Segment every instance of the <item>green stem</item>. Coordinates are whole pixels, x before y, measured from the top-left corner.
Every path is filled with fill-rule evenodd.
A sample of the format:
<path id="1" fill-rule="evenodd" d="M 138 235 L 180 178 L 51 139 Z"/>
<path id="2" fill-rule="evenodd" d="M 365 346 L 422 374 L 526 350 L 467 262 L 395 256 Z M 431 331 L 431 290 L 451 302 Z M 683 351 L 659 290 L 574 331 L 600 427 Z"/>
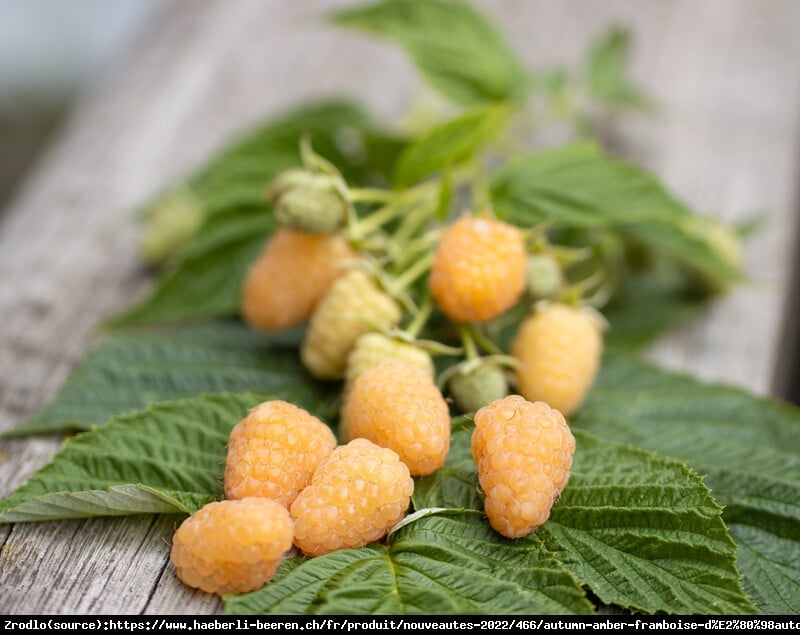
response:
<path id="1" fill-rule="evenodd" d="M 381 202 L 386 203 L 391 202 L 398 197 L 397 193 L 391 190 L 375 188 L 349 188 L 348 193 L 350 201 L 354 203 L 359 202 Z"/>
<path id="2" fill-rule="evenodd" d="M 389 203 L 364 218 L 360 221 L 360 228 L 363 234 L 368 235 L 397 216 L 402 212 L 402 206 L 395 203 Z"/>
<path id="3" fill-rule="evenodd" d="M 473 324 L 469 325 L 471 331 L 471 335 L 475 343 L 481 348 L 492 355 L 505 355 L 504 351 L 488 337 L 475 325 Z"/>
<path id="4" fill-rule="evenodd" d="M 400 225 L 394 233 L 393 239 L 397 245 L 401 248 L 417 234 L 420 229 L 430 218 L 435 208 L 431 195 L 430 187 L 420 191 L 420 196 L 414 201 L 413 206 L 409 212 L 402 220 Z"/>
<path id="5" fill-rule="evenodd" d="M 436 242 L 441 232 L 441 229 L 434 229 L 425 233 L 413 240 L 406 243 L 403 247 L 393 242 L 394 249 L 398 256 L 394 262 L 394 266 L 397 271 L 404 271 L 411 263 L 415 261 L 423 254 L 431 252 L 431 248 Z"/>
<path id="6" fill-rule="evenodd" d="M 462 324 L 460 327 L 460 334 L 462 343 L 465 353 L 465 359 L 467 362 L 478 359 L 480 356 L 474 336 L 474 328 L 468 324 Z"/>
<path id="7" fill-rule="evenodd" d="M 491 194 L 488 177 L 486 171 L 477 162 L 473 161 L 470 166 L 470 174 L 469 184 L 472 196 L 472 205 L 475 210 L 487 209 L 491 209 Z"/>
<path id="8" fill-rule="evenodd" d="M 318 170 L 326 174 L 334 176 L 339 176 L 339 172 L 335 165 L 314 151 L 311 142 L 309 135 L 304 134 L 300 141 L 300 149 L 301 159 L 305 167 L 310 170 Z"/>
<path id="9" fill-rule="evenodd" d="M 429 252 L 421 257 L 410 267 L 392 281 L 391 287 L 392 293 L 399 293 L 415 282 L 419 277 L 427 272 L 432 264 L 434 256 L 433 252 Z"/>
<path id="10" fill-rule="evenodd" d="M 434 305 L 433 301 L 430 295 L 427 295 L 422 305 L 405 330 L 411 337 L 416 338 L 419 334 L 426 323 L 432 312 Z"/>

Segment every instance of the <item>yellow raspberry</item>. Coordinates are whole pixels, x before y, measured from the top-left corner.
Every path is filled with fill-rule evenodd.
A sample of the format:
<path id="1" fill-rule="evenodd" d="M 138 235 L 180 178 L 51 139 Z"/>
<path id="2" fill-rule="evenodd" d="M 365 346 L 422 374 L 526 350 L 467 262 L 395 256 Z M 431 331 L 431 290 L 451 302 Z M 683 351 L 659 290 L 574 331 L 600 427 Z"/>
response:
<path id="1" fill-rule="evenodd" d="M 599 367 L 603 346 L 601 318 L 590 309 L 583 309 L 556 303 L 541 306 L 521 324 L 511 347 L 512 355 L 520 361 L 516 368 L 517 391 L 530 401 L 544 401 L 568 417 L 580 407 L 593 383 Z"/>
<path id="2" fill-rule="evenodd" d="M 277 502 L 264 498 L 245 498 L 238 500 L 213 502 L 206 505 L 183 522 L 174 534 L 171 552 L 171 560 L 177 570 L 178 577 L 188 586 L 219 595 L 251 591 L 259 588 L 272 579 L 284 553 L 293 546 L 293 522 L 287 509 Z"/>
<path id="3" fill-rule="evenodd" d="M 244 280 L 242 292 L 242 318 L 254 328 L 268 332 L 278 331 L 307 322 L 317 303 L 337 277 L 343 273 L 349 260 L 355 258 L 355 254 L 343 236 L 305 233 L 283 225 L 273 233 L 259 257 L 251 266 Z"/>
<path id="4" fill-rule="evenodd" d="M 380 447 L 365 439 L 356 439 L 345 445 L 337 447 L 328 459 L 318 468 L 310 485 L 302 491 L 291 507 L 291 514 L 295 521 L 295 544 L 305 555 L 316 556 L 340 549 L 361 547 L 381 539 L 403 518 L 409 506 L 414 484 L 407 467 L 392 450 Z"/>
<path id="5" fill-rule="evenodd" d="M 345 373 L 345 382 L 342 392 L 342 399 L 345 403 L 355 381 L 358 376 L 366 370 L 382 362 L 400 360 L 412 363 L 426 370 L 433 379 L 435 375 L 435 369 L 430 353 L 424 349 L 414 344 L 383 333 L 371 332 L 360 336 L 348 356 Z"/>
<path id="6" fill-rule="evenodd" d="M 337 442 L 331 429 L 320 420 L 304 410 L 290 403 L 280 400 L 271 400 L 258 405 L 241 421 L 231 431 L 228 444 L 224 480 L 225 497 L 229 499 L 238 499 L 254 496 L 271 498 L 288 507 L 304 487 L 308 485 L 316 468 L 336 448 Z"/>
<path id="7" fill-rule="evenodd" d="M 529 402 L 519 395 L 511 395 L 488 404 L 476 412 L 474 429 L 471 441 L 473 458 L 476 462 L 480 485 L 485 495 L 485 511 L 492 527 L 501 534 L 510 538 L 523 537 L 534 531 L 548 519 L 553 505 L 568 481 L 575 449 L 575 440 L 562 414 L 543 402 Z"/>
<path id="8" fill-rule="evenodd" d="M 322 299 L 311 317 L 300 351 L 302 363 L 316 379 L 343 379 L 348 355 L 359 337 L 367 332 L 391 328 L 399 323 L 402 316 L 401 308 L 395 300 L 381 289 L 373 277 L 360 268 L 353 268 L 337 279 Z"/>
<path id="9" fill-rule="evenodd" d="M 436 250 L 429 278 L 429 284 L 432 295 L 440 309 L 454 322 L 481 322 L 493 319 L 514 305 L 524 292 L 526 284 L 527 256 L 522 232 L 515 226 L 498 220 L 463 215 L 444 230 Z"/>
<path id="10" fill-rule="evenodd" d="M 344 408 L 342 420 L 343 435 L 348 439 L 363 437 L 381 446 L 394 450 L 408 467 L 413 476 L 422 476 L 430 474 L 443 465 L 450 447 L 450 418 L 448 405 L 427 370 L 407 361 L 391 361 L 378 364 L 364 371 L 355 381 Z"/>

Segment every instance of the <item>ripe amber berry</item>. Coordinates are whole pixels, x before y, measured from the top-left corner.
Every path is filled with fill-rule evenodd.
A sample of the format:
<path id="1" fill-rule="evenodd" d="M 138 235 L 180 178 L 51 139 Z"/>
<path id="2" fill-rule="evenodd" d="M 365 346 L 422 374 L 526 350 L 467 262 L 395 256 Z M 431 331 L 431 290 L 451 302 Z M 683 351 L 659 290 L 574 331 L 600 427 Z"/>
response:
<path id="1" fill-rule="evenodd" d="M 171 551 L 171 560 L 177 570 L 178 577 L 188 586 L 219 595 L 251 591 L 259 588 L 272 579 L 284 553 L 293 546 L 293 522 L 288 511 L 283 505 L 266 498 L 245 498 L 238 500 L 213 502 L 206 505 L 183 522 L 174 535 Z"/>
<path id="2" fill-rule="evenodd" d="M 480 485 L 485 495 L 485 511 L 492 527 L 507 538 L 518 538 L 533 532 L 549 518 L 551 508 L 568 481 L 575 449 L 575 440 L 562 414 L 541 401 L 533 403 L 518 395 L 511 395 L 487 405 L 477 411 L 471 443 L 473 457 L 476 462 Z"/>
<path id="3" fill-rule="evenodd" d="M 312 315 L 300 351 L 301 360 L 312 375 L 319 379 L 344 379 L 347 358 L 357 339 L 366 332 L 390 328 L 398 324 L 402 316 L 401 308 L 393 298 L 381 289 L 374 277 L 360 268 L 352 268 L 344 275 L 337 279 L 325 295 Z"/>
<path id="4" fill-rule="evenodd" d="M 511 346 L 512 355 L 520 361 L 516 368 L 517 391 L 527 399 L 533 401 L 544 401 L 568 417 L 576 411 L 583 402 L 596 376 L 603 348 L 602 331 L 602 322 L 598 314 L 589 309 L 583 309 L 557 303 L 543 304 L 522 323 Z"/>
<path id="5" fill-rule="evenodd" d="M 334 280 L 344 272 L 349 261 L 356 255 L 343 236 L 305 233 L 289 227 L 279 227 L 270 237 L 258 259 L 251 266 L 244 281 L 242 293 L 242 312 L 244 320 L 254 328 L 269 332 L 278 331 L 301 324 L 308 320 L 319 299 L 324 295 Z"/>
<path id="6" fill-rule="evenodd" d="M 527 256 L 522 232 L 515 226 L 498 220 L 463 215 L 445 229 L 436 249 L 429 280 L 431 293 L 439 308 L 454 322 L 480 322 L 493 319 L 514 305 L 523 293 L 526 285 Z"/>
<path id="7" fill-rule="evenodd" d="M 433 361 L 429 352 L 413 343 L 379 332 L 369 332 L 359 337 L 348 356 L 345 373 L 345 382 L 342 392 L 342 404 L 346 403 L 347 398 L 357 377 L 366 370 L 382 362 L 401 360 L 415 364 L 426 370 L 432 378 L 436 375 Z"/>
<path id="8" fill-rule="evenodd" d="M 316 556 L 340 549 L 361 547 L 383 538 L 403 517 L 409 506 L 414 484 L 407 467 L 392 450 L 380 447 L 365 439 L 355 439 L 346 445 L 338 447 L 317 470 L 311 484 L 302 491 L 291 507 L 291 513 L 295 521 L 295 545 L 307 556 Z"/>
<path id="9" fill-rule="evenodd" d="M 271 400 L 263 403 L 252 409 L 247 416 L 234 427 L 229 438 L 224 479 L 225 496 L 230 500 L 254 496 L 271 498 L 288 507 L 304 487 L 308 485 L 316 468 L 336 447 L 337 441 L 331 429 L 320 420 L 304 410 L 290 403 L 280 400 Z"/>
<path id="10" fill-rule="evenodd" d="M 348 439 L 365 438 L 381 446 L 394 450 L 408 467 L 413 476 L 428 475 L 443 465 L 450 447 L 450 418 L 448 405 L 427 370 L 407 361 L 389 361 L 380 363 L 366 370 L 356 378 L 344 409 L 342 420 L 343 435 Z"/>

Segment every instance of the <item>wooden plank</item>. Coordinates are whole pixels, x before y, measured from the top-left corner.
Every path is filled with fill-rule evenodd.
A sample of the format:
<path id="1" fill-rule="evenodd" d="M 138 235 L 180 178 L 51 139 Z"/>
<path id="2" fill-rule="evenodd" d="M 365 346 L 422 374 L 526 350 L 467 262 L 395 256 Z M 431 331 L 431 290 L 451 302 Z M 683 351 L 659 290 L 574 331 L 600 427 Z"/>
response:
<path id="1" fill-rule="evenodd" d="M 388 121 L 400 115 L 420 88 L 416 75 L 403 56 L 391 46 L 321 26 L 316 17 L 324 10 L 353 3 L 330 0 L 309 2 L 184 0 L 172 2 L 116 76 L 88 97 L 0 223 L 0 426 L 5 429 L 31 415 L 53 396 L 96 337 L 93 325 L 145 293 L 150 282 L 138 262 L 130 213 L 137 204 L 199 162 L 235 132 L 264 116 L 311 96 L 350 94 Z M 614 131 L 616 143 L 662 176 L 670 187 L 693 206 L 732 220 L 766 209 L 769 225 L 748 247 L 745 262 L 756 283 L 714 306 L 705 317 L 664 340 L 651 354 L 658 362 L 711 378 L 734 382 L 762 392 L 769 392 L 778 354 L 781 317 L 789 291 L 786 267 L 795 230 L 797 143 L 800 138 L 800 41 L 794 35 L 800 20 L 800 2 L 775 0 L 768 11 L 747 0 L 676 1 L 668 3 L 503 0 L 479 2 L 509 34 L 517 50 L 533 67 L 577 63 L 589 40 L 613 19 L 629 23 L 638 37 L 634 73 L 664 106 L 660 118 L 625 120 Z M 212 613 L 220 610 L 219 600 L 188 590 L 177 581 L 167 557 L 172 518 L 129 518 L 1 526 L 0 606 L 6 614 L 52 614 Z M 38 438 L 0 442 L 0 496 L 8 493 L 54 454 L 62 440 Z"/>

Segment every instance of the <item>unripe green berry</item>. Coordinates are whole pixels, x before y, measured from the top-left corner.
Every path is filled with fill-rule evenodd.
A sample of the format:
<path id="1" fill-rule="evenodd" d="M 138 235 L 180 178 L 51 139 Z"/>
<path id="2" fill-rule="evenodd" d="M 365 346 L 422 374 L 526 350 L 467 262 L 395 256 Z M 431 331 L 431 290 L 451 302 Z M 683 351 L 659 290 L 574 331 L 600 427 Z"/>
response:
<path id="1" fill-rule="evenodd" d="M 144 261 L 153 266 L 161 265 L 174 253 L 184 245 L 203 221 L 203 211 L 201 202 L 193 193 L 186 189 L 176 189 L 166 193 L 149 208 L 145 217 L 143 229 L 139 244 L 139 251 Z"/>
<path id="2" fill-rule="evenodd" d="M 714 276 L 707 272 L 699 270 L 692 270 L 692 281 L 698 290 L 707 294 L 724 294 L 730 292 L 736 281 L 737 273 L 741 270 L 742 258 L 742 240 L 734 230 L 710 218 L 699 216 L 691 216 L 681 221 L 681 228 L 692 237 L 705 242 L 707 247 L 723 265 L 729 267 L 729 274 Z"/>
<path id="3" fill-rule="evenodd" d="M 505 397 L 509 392 L 507 377 L 503 369 L 494 363 L 483 363 L 466 372 L 459 372 L 452 376 L 448 383 L 448 389 L 459 410 L 464 413 L 473 412 L 492 401 Z"/>
<path id="4" fill-rule="evenodd" d="M 276 219 L 282 224 L 291 226 L 299 230 L 311 233 L 322 234 L 332 233 L 343 226 L 346 220 L 349 204 L 343 192 L 344 184 L 335 176 L 298 169 L 292 169 L 284 172 L 273 181 L 267 193 L 268 199 L 273 202 Z"/>
<path id="5" fill-rule="evenodd" d="M 564 286 L 564 275 L 561 266 L 554 257 L 546 254 L 534 254 L 529 257 L 527 263 L 527 287 L 530 294 L 535 300 L 555 298 Z"/>

